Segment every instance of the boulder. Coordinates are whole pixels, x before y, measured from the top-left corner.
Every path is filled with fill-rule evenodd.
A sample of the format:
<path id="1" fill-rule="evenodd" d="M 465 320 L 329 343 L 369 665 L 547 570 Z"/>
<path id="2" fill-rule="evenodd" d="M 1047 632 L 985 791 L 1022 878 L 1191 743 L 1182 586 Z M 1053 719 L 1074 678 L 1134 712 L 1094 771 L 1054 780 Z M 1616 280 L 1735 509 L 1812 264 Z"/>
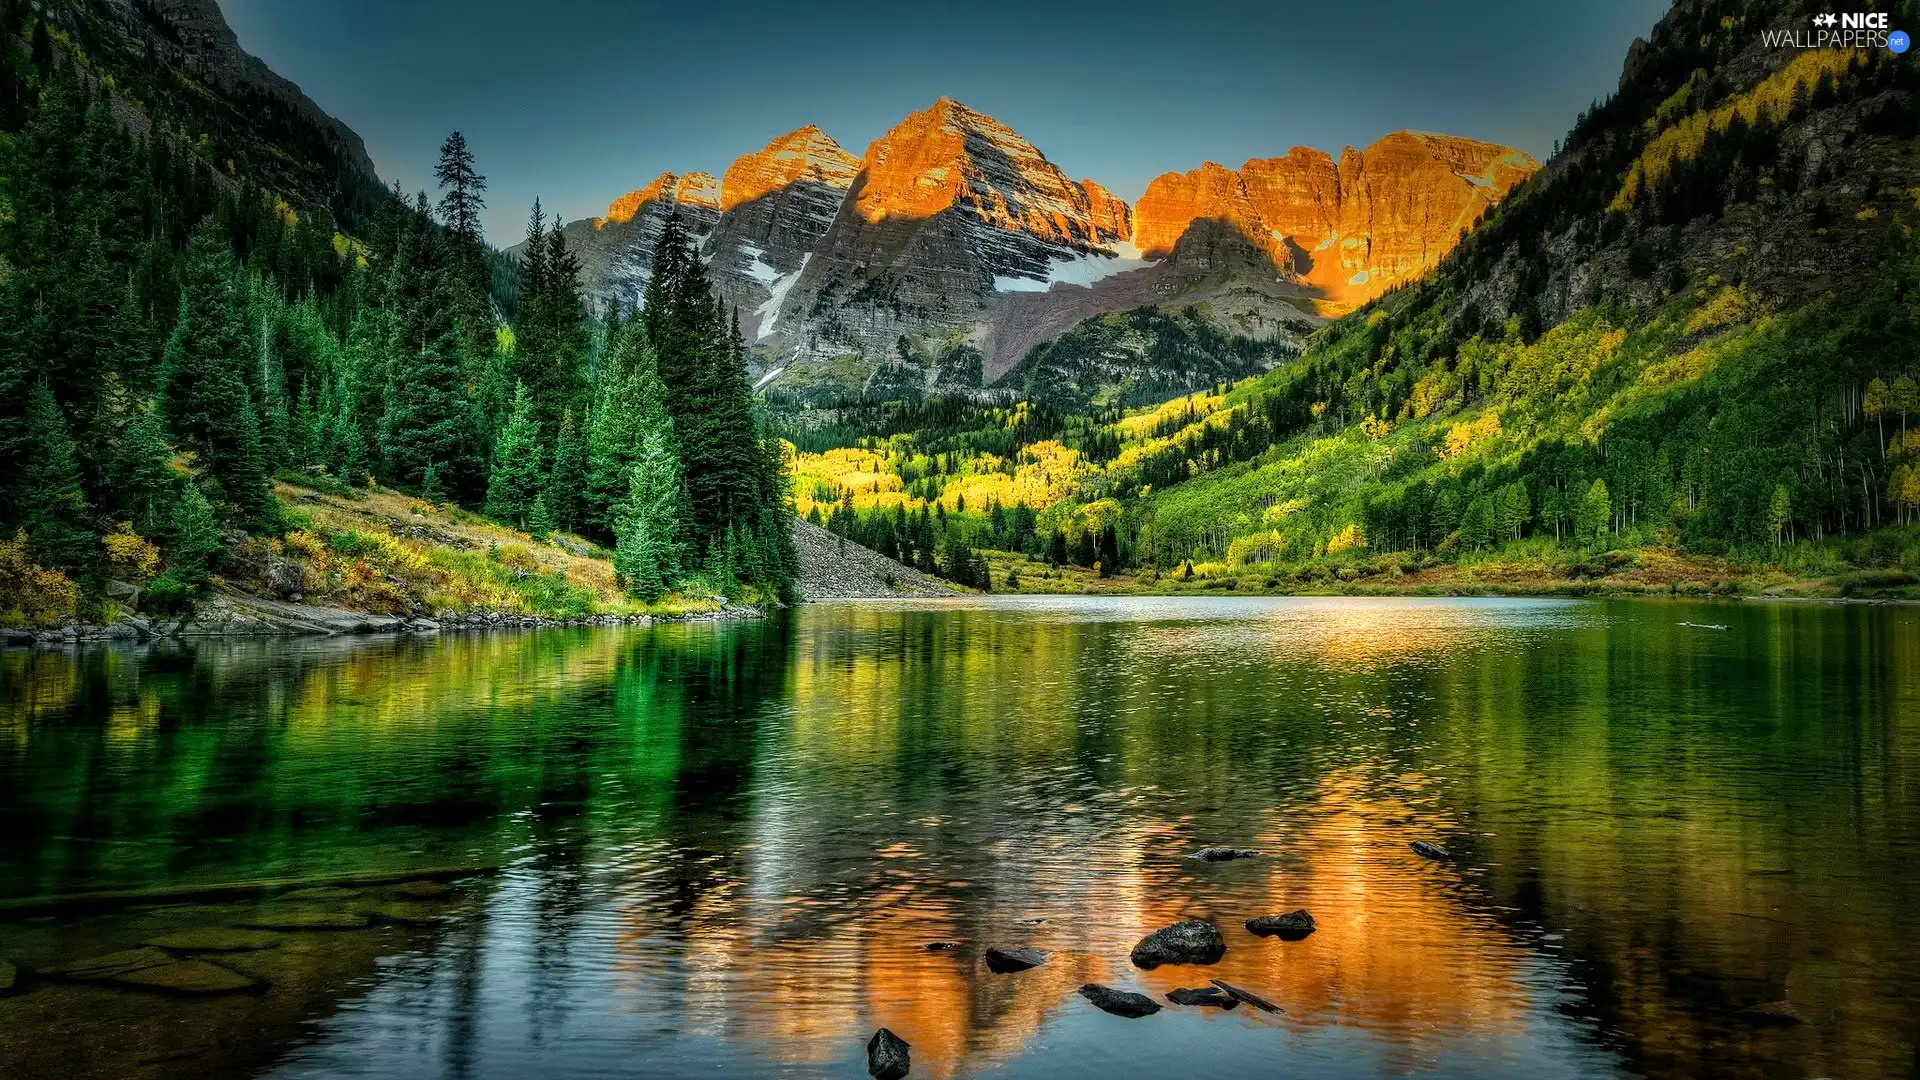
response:
<path id="1" fill-rule="evenodd" d="M 1178 1005 L 1187 1006 L 1202 1006 L 1232 1009 L 1240 1004 L 1240 1000 L 1217 986 L 1210 985 L 1205 987 L 1175 989 L 1166 995 L 1169 1000 Z"/>
<path id="2" fill-rule="evenodd" d="M 1155 931 L 1141 940 L 1131 951 L 1131 962 L 1138 967 L 1149 970 L 1164 964 L 1210 964 L 1218 962 L 1226 953 L 1227 947 L 1223 936 L 1215 924 L 1199 920 L 1186 920 Z"/>
<path id="3" fill-rule="evenodd" d="M 1023 971 L 1042 965 L 1046 962 L 1050 954 L 1046 951 L 1025 947 L 1008 947 L 994 946 L 986 949 L 985 960 L 990 970 L 996 973 L 1011 973 Z"/>
<path id="4" fill-rule="evenodd" d="M 424 902 L 398 901 L 371 905 L 362 909 L 364 914 L 379 921 L 412 926 L 422 926 L 437 925 L 453 921 L 454 917 L 440 905 Z"/>
<path id="5" fill-rule="evenodd" d="M 1144 995 L 1133 992 L 1120 990 L 1094 983 L 1081 985 L 1078 993 L 1102 1010 L 1111 1014 L 1128 1018 L 1141 1018 L 1161 1011 L 1160 1005 Z"/>
<path id="6" fill-rule="evenodd" d="M 1240 849 L 1228 847 L 1205 847 L 1193 853 L 1190 857 L 1197 860 L 1208 862 L 1222 862 L 1253 858 L 1260 855 L 1260 851 L 1249 849 Z"/>
<path id="7" fill-rule="evenodd" d="M 143 968 L 113 977 L 113 982 L 143 988 L 184 995 L 211 995 L 237 992 L 258 988 L 261 984 L 255 980 L 232 970 L 204 960 L 190 959 L 159 966 Z"/>
<path id="8" fill-rule="evenodd" d="M 265 950 L 278 945 L 285 939 L 280 935 L 269 931 L 225 928 L 210 928 L 182 931 L 146 940 L 145 945 L 177 952 L 239 952 Z"/>
<path id="9" fill-rule="evenodd" d="M 299 597 L 304 591 L 304 573 L 299 566 L 285 559 L 277 557 L 268 557 L 264 575 L 269 589 L 281 599 L 291 599 Z"/>
<path id="10" fill-rule="evenodd" d="M 876 1080 L 899 1080 L 910 1073 L 910 1045 L 884 1026 L 876 1031 L 867 1045 L 868 1072 Z"/>
<path id="11" fill-rule="evenodd" d="M 1795 1026 L 1805 1022 L 1805 1017 L 1795 1005 L 1789 1001 L 1782 1000 L 1768 1003 L 1760 1004 L 1741 1010 L 1740 1017 L 1752 1023 L 1769 1026 Z"/>
<path id="12" fill-rule="evenodd" d="M 361 895 L 361 890 L 357 889 L 328 886 L 297 889 L 280 895 L 277 899 L 293 901 L 326 901 L 350 899 Z"/>
<path id="13" fill-rule="evenodd" d="M 1413 841 L 1410 845 L 1411 849 L 1423 857 L 1432 860 L 1450 860 L 1453 856 L 1444 848 L 1425 841 Z"/>
<path id="14" fill-rule="evenodd" d="M 41 973 L 54 978 L 77 981 L 101 981 L 147 968 L 162 966 L 176 962 L 173 956 L 156 948 L 147 947 L 96 956 L 70 964 L 44 969 Z"/>
<path id="15" fill-rule="evenodd" d="M 236 924 L 244 928 L 286 931 L 362 929 L 369 925 L 369 919 L 364 915 L 351 912 L 320 910 L 270 910 Z"/>
<path id="16" fill-rule="evenodd" d="M 1280 1013 L 1285 1011 L 1270 1001 L 1251 992 L 1218 979 L 1211 979 L 1211 985 L 1223 991 L 1239 1001 L 1261 1011 L 1269 1013 Z"/>
<path id="17" fill-rule="evenodd" d="M 1276 936 L 1286 940 L 1299 940 L 1314 932 L 1317 927 L 1312 915 L 1303 908 L 1282 915 L 1262 916 L 1247 920 L 1245 926 L 1248 931 L 1259 936 Z"/>

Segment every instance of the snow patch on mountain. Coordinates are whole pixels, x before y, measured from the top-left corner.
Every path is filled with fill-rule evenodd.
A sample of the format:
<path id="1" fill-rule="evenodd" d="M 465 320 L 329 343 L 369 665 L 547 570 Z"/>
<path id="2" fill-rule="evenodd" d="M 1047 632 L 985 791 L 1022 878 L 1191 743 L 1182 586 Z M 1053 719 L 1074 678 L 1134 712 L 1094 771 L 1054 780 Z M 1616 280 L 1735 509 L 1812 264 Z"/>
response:
<path id="1" fill-rule="evenodd" d="M 1046 278 L 1019 276 L 996 276 L 992 284 L 996 292 L 1047 292 L 1057 285 L 1071 285 L 1088 288 L 1106 278 L 1155 265 L 1159 261 L 1145 259 L 1139 249 L 1129 241 L 1112 244 L 1112 251 L 1096 251 L 1055 258 L 1048 263 Z"/>
<path id="2" fill-rule="evenodd" d="M 781 308 L 789 292 L 805 270 L 812 257 L 812 252 L 803 254 L 799 266 L 790 273 L 783 275 L 776 274 L 769 284 L 771 293 L 768 299 L 756 308 L 756 313 L 763 318 L 756 334 L 756 340 L 763 340 L 772 334 Z M 763 266 L 755 255 L 755 267 Z"/>

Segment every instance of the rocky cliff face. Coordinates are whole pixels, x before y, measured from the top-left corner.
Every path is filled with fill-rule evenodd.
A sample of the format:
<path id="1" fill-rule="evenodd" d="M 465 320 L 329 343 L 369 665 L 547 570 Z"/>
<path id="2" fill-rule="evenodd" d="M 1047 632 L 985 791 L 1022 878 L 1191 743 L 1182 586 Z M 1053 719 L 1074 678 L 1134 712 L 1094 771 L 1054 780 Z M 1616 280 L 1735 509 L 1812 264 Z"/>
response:
<path id="1" fill-rule="evenodd" d="M 783 391 L 807 395 L 965 388 L 954 380 L 1000 378 L 1034 347 L 1092 315 L 1144 306 L 1196 305 L 1225 330 L 1292 344 L 1322 316 L 1349 309 L 1434 266 L 1478 216 L 1539 166 L 1525 154 L 1489 144 L 1437 135 L 1398 133 L 1339 159 L 1306 147 L 1230 170 L 1214 163 L 1157 178 L 1135 207 L 1092 180 L 1073 181 L 1033 144 L 993 118 L 945 98 L 903 120 L 855 159 L 815 126 L 794 131 L 735 161 L 719 182 L 705 174 L 667 175 L 614 203 L 604 218 L 567 226 L 587 272 L 587 293 L 601 300 L 637 301 L 660 224 L 678 212 L 701 242 L 714 282 Z M 962 347 L 980 363 L 946 363 Z"/>
<path id="2" fill-rule="evenodd" d="M 652 254 L 668 218 L 677 213 L 693 235 L 704 240 L 720 220 L 720 184 L 710 173 L 662 173 L 648 184 L 611 202 L 605 216 L 568 223 L 562 230 L 570 250 L 580 261 L 584 293 L 598 306 L 616 302 L 628 307 L 637 306 L 650 275 Z M 518 254 L 524 245 L 515 245 L 507 253 Z"/>
<path id="3" fill-rule="evenodd" d="M 1283 157 L 1249 161 L 1237 172 L 1210 162 L 1191 172 L 1156 177 L 1135 209 L 1135 242 L 1148 257 L 1168 254 L 1196 221 L 1207 220 L 1237 232 L 1282 271 L 1305 284 L 1329 313 L 1351 309 L 1433 268 L 1480 215 L 1540 167 L 1525 153 L 1496 145 L 1440 135 L 1398 131 L 1363 150 L 1345 149 L 1338 162 L 1320 151 L 1296 147 Z"/>

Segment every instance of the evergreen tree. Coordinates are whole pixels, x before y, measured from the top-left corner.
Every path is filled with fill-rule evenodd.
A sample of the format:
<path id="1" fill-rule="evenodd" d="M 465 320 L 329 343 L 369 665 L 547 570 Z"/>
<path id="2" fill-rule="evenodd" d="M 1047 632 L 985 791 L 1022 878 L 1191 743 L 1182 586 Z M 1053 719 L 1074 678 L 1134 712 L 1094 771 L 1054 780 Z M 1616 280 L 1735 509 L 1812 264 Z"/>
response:
<path id="1" fill-rule="evenodd" d="M 645 431 L 629 475 L 629 492 L 617 515 L 615 570 L 633 594 L 649 600 L 658 599 L 682 571 L 687 552 L 682 539 L 684 516 L 684 484 L 679 462 L 672 451 L 670 427 L 658 426 Z"/>
<path id="2" fill-rule="evenodd" d="M 195 454 L 195 476 L 215 493 L 220 511 L 226 519 L 243 524 L 270 524 L 272 502 L 268 464 L 261 447 L 259 423 L 244 373 L 251 351 L 238 314 L 232 253 L 213 222 L 207 221 L 194 231 L 183 267 L 179 319 L 165 349 L 162 371 L 167 419 L 179 446 Z"/>
<path id="3" fill-rule="evenodd" d="M 91 568 L 99 559 L 99 536 L 87 522 L 87 506 L 81 483 L 79 463 L 65 420 L 51 391 L 44 383 L 31 390 L 27 408 L 26 436 L 35 451 L 27 457 L 19 488 L 21 494 L 20 523 L 27 531 L 31 549 L 39 565 L 60 569 Z"/>
<path id="4" fill-rule="evenodd" d="M 401 321 L 418 339 L 402 342 L 391 367 L 380 426 L 380 441 L 385 453 L 386 475 L 399 484 L 419 485 L 429 465 L 437 467 L 437 481 L 455 491 L 477 487 L 472 447 L 475 436 L 475 414 L 465 394 L 464 368 L 457 331 L 447 302 L 454 290 L 447 274 L 442 272 L 417 317 Z"/>
<path id="5" fill-rule="evenodd" d="M 579 529 L 585 505 L 585 487 L 587 479 L 587 443 L 579 434 L 571 413 L 563 415 L 553 451 L 553 460 L 543 495 L 556 528 L 572 531 Z"/>
<path id="6" fill-rule="evenodd" d="M 524 385 L 516 388 L 513 410 L 495 445 L 493 463 L 483 511 L 495 519 L 518 525 L 524 524 L 534 501 L 540 493 L 543 474 L 539 431 L 534 417 L 532 397 Z"/>

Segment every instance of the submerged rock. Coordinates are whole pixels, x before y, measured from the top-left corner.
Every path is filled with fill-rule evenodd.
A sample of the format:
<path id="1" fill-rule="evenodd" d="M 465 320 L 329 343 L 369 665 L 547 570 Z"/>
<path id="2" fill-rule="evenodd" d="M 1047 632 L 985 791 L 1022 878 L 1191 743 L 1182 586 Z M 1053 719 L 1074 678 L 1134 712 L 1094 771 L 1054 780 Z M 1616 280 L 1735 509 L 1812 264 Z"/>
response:
<path id="1" fill-rule="evenodd" d="M 1198 920 L 1186 920 L 1158 930 L 1142 939 L 1131 951 L 1131 962 L 1142 969 L 1152 969 L 1164 964 L 1211 964 L 1219 961 L 1227 951 L 1226 941 L 1215 924 Z"/>
<path id="2" fill-rule="evenodd" d="M 420 880 L 402 883 L 391 890 L 395 895 L 407 899 L 422 900 L 439 899 L 449 896 L 453 891 L 452 886 L 444 882 L 428 880 Z"/>
<path id="3" fill-rule="evenodd" d="M 15 965 L 6 961 L 0 961 L 0 994 L 5 994 L 14 989 L 18 980 L 18 973 Z"/>
<path id="4" fill-rule="evenodd" d="M 442 905 L 409 901 L 397 901 L 366 906 L 363 910 L 365 915 L 380 921 L 412 926 L 426 926 L 443 924 L 454 920 L 454 916 L 447 912 Z"/>
<path id="5" fill-rule="evenodd" d="M 232 970 L 204 960 L 190 959 L 159 966 L 144 968 L 113 977 L 112 982 L 171 993 L 191 995 L 212 995 L 250 990 L 261 986 L 257 981 Z"/>
<path id="6" fill-rule="evenodd" d="M 252 918 L 241 921 L 238 925 L 244 928 L 285 931 L 362 929 L 370 925 L 367 916 L 351 912 L 320 910 L 286 910 L 264 912 Z"/>
<path id="7" fill-rule="evenodd" d="M 1254 1008 L 1267 1013 L 1281 1013 L 1285 1011 L 1268 1000 L 1251 992 L 1218 979 L 1211 979 L 1211 985 Z"/>
<path id="8" fill-rule="evenodd" d="M 269 931 L 225 928 L 211 928 L 185 931 L 160 936 L 146 941 L 145 945 L 177 952 L 232 952 L 255 951 L 273 948 L 285 940 L 281 935 Z"/>
<path id="9" fill-rule="evenodd" d="M 1248 931 L 1260 936 L 1277 936 L 1285 940 L 1299 940 L 1314 932 L 1317 927 L 1312 915 L 1303 908 L 1282 915 L 1257 917 L 1246 921 L 1245 926 Z"/>
<path id="10" fill-rule="evenodd" d="M 96 956 L 70 964 L 45 969 L 42 973 L 51 977 L 77 981 L 101 981 L 139 970 L 175 963 L 175 957 L 156 948 L 147 947 Z"/>
<path id="11" fill-rule="evenodd" d="M 326 901 L 350 899 L 363 895 L 361 889 L 328 886 L 297 889 L 283 894 L 277 899 L 293 901 Z"/>
<path id="12" fill-rule="evenodd" d="M 1210 985 L 1202 988 L 1180 988 L 1167 993 L 1167 998 L 1175 1004 L 1185 1006 L 1200 1006 L 1233 1009 L 1240 1004 L 1239 999 L 1217 986 Z"/>
<path id="13" fill-rule="evenodd" d="M 1752 1023 L 1773 1026 L 1793 1026 L 1805 1023 L 1805 1017 L 1795 1005 L 1789 1001 L 1783 1000 L 1751 1006 L 1742 1010 L 1739 1015 Z"/>
<path id="14" fill-rule="evenodd" d="M 876 1080 L 898 1080 L 907 1076 L 910 1070 L 910 1045 L 887 1028 L 882 1027 L 876 1031 L 867 1045 L 868 1067 L 869 1074 Z"/>
<path id="15" fill-rule="evenodd" d="M 924 951 L 951 951 L 960 948 L 960 942 L 950 941 L 934 941 L 923 944 Z"/>
<path id="16" fill-rule="evenodd" d="M 1197 860 L 1208 862 L 1222 862 L 1253 858 L 1262 854 L 1257 850 L 1226 847 L 1205 847 L 1193 853 L 1190 857 Z"/>
<path id="17" fill-rule="evenodd" d="M 1133 992 L 1120 990 L 1094 983 L 1090 983 L 1080 986 L 1078 993 L 1103 1011 L 1127 1018 L 1141 1018 L 1161 1011 L 1160 1005 L 1144 995 Z"/>
<path id="18" fill-rule="evenodd" d="M 1425 841 L 1414 841 L 1409 845 L 1413 851 L 1425 858 L 1433 860 L 1449 860 L 1453 856 L 1444 848 Z"/>
<path id="19" fill-rule="evenodd" d="M 1027 970 L 1044 964 L 1050 955 L 1047 951 L 1024 947 L 1006 947 L 994 946 L 986 949 L 985 960 L 990 970 L 996 973 L 1013 973 Z"/>

